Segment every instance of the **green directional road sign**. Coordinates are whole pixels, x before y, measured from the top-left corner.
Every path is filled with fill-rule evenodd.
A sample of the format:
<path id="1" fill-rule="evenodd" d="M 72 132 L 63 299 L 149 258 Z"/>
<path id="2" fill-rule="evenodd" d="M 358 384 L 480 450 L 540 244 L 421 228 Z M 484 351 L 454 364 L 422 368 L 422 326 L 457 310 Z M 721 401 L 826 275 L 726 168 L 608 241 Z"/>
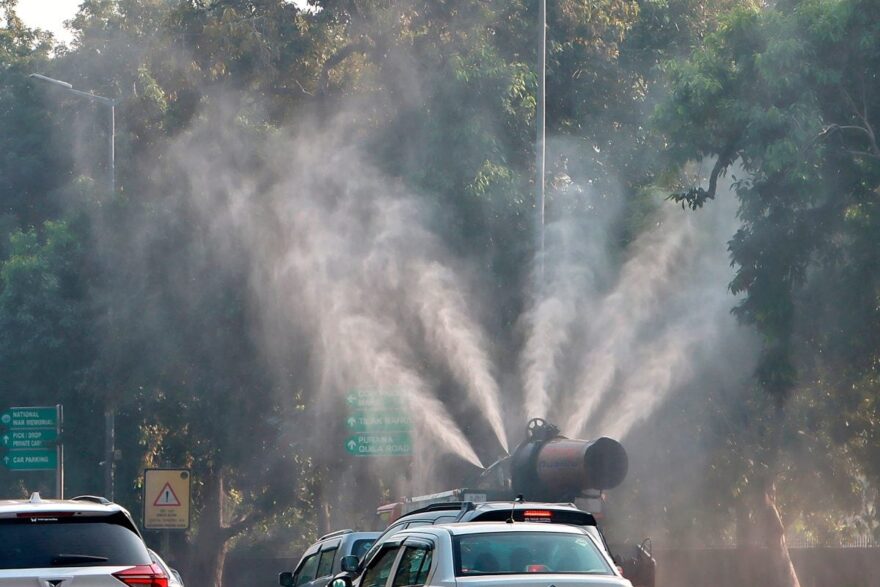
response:
<path id="1" fill-rule="evenodd" d="M 350 431 L 363 432 L 382 432 L 409 431 L 412 426 L 410 416 L 400 411 L 355 411 L 350 414 L 346 420 L 346 426 Z"/>
<path id="2" fill-rule="evenodd" d="M 17 408 L 13 407 L 0 414 L 0 424 L 10 429 L 47 428 L 56 428 L 58 423 L 57 418 L 57 409 L 54 407 L 25 407 Z"/>
<path id="3" fill-rule="evenodd" d="M 412 452 L 411 441 L 409 433 L 368 433 L 352 435 L 346 439 L 345 448 L 351 455 L 369 457 L 396 456 L 409 456 Z"/>
<path id="4" fill-rule="evenodd" d="M 58 437 L 57 429 L 42 429 L 22 430 L 14 429 L 0 434 L 0 445 L 10 449 L 23 449 L 54 448 L 56 442 Z"/>
<path id="5" fill-rule="evenodd" d="M 21 451 L 11 451 L 2 458 L 4 465 L 11 470 L 54 470 L 57 466 L 57 451 L 54 449 L 44 449 Z"/>
<path id="6" fill-rule="evenodd" d="M 350 391 L 346 397 L 346 402 L 351 409 L 400 409 L 403 407 L 400 397 L 396 394 L 366 389 L 356 389 Z"/>
<path id="7" fill-rule="evenodd" d="M 0 414 L 0 448 L 6 449 L 1 462 L 10 470 L 53 470 L 58 467 L 59 407 L 12 407 Z"/>

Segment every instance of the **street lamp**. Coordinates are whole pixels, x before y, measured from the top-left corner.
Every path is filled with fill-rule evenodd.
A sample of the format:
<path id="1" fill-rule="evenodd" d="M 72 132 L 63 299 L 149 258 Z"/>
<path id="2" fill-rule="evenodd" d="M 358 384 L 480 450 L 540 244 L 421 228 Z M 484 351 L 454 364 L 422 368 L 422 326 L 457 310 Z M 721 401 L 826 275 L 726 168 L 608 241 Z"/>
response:
<path id="1" fill-rule="evenodd" d="M 103 105 L 109 106 L 110 111 L 109 130 L 109 148 L 108 152 L 109 164 L 108 176 L 109 192 L 112 196 L 116 192 L 115 163 L 115 112 L 116 100 L 75 89 L 70 83 L 52 78 L 39 74 L 34 73 L 29 75 L 29 78 L 58 87 L 75 95 Z M 113 407 L 108 405 L 105 411 L 105 459 L 103 463 L 105 476 L 105 494 L 110 500 L 114 499 L 115 435 L 115 413 Z"/>
<path id="2" fill-rule="evenodd" d="M 539 0 L 539 35 L 538 58 L 538 87 L 536 103 L 536 219 L 537 228 L 538 270 L 537 281 L 538 291 L 543 287 L 544 275 L 544 244 L 545 238 L 544 231 L 545 209 L 545 154 L 546 70 L 546 0 Z"/>
<path id="3" fill-rule="evenodd" d="M 29 75 L 29 78 L 53 85 L 65 90 L 73 94 L 110 107 L 109 149 L 108 153 L 109 159 L 109 184 L 110 194 L 114 194 L 116 181 L 115 174 L 115 111 L 116 101 L 112 99 L 75 89 L 70 83 L 52 78 L 39 74 L 34 73 Z"/>

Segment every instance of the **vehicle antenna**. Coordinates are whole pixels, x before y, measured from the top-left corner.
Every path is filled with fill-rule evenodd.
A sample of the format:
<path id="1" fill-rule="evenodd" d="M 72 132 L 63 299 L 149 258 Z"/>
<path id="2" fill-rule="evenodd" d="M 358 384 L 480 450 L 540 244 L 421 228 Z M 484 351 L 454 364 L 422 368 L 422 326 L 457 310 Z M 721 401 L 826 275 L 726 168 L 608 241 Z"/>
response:
<path id="1" fill-rule="evenodd" d="M 517 495 L 513 502 L 510 513 L 510 517 L 506 522 L 511 524 L 514 523 L 514 513 L 517 503 L 523 503 L 524 499 L 523 495 L 519 494 L 521 495 Z"/>

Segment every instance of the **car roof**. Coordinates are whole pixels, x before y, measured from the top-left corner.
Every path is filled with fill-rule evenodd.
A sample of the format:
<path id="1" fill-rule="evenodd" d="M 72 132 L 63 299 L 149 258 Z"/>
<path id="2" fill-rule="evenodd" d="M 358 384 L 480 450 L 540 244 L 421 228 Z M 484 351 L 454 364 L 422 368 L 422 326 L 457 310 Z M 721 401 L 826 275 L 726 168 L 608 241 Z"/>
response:
<path id="1" fill-rule="evenodd" d="M 372 531 L 359 531 L 348 529 L 328 533 L 317 539 L 313 544 L 316 544 L 336 539 L 344 538 L 345 539 L 369 539 L 378 537 L 381 533 Z"/>
<path id="2" fill-rule="evenodd" d="M 98 502 L 99 498 L 86 497 L 67 500 L 42 499 L 38 494 L 34 494 L 29 499 L 9 500 L 0 500 L 0 517 L 12 517 L 21 513 L 44 513 L 57 512 L 102 515 L 110 515 L 118 513 L 128 513 L 123 506 L 104 500 Z"/>
<path id="3" fill-rule="evenodd" d="M 371 539 L 378 538 L 382 532 L 374 531 L 355 531 L 345 536 L 350 538 L 359 539 Z"/>

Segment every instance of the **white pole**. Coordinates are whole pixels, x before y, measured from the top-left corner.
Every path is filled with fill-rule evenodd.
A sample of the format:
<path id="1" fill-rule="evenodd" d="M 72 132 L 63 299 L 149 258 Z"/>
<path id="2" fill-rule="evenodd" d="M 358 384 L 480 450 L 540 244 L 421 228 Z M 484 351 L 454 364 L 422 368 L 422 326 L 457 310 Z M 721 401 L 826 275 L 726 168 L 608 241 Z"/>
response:
<path id="1" fill-rule="evenodd" d="M 536 211 L 537 233 L 538 276 L 538 288 L 543 287 L 544 275 L 544 226 L 545 204 L 545 135 L 546 61 L 546 0 L 539 0 L 539 37 L 538 60 L 538 88 L 536 104 Z"/>

